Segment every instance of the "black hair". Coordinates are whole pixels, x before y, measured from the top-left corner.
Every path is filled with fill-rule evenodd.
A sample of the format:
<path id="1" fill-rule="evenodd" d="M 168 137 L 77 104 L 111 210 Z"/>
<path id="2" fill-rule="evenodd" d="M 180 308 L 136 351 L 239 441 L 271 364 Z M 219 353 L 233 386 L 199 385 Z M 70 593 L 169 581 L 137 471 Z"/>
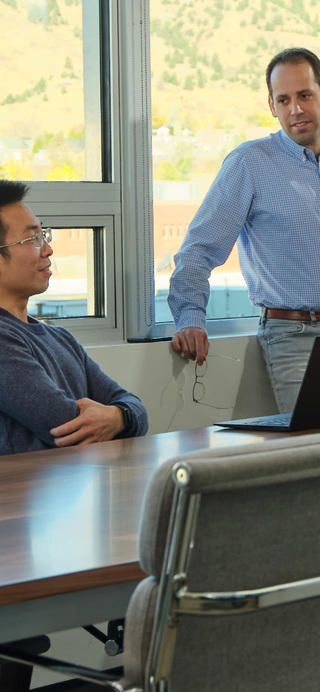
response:
<path id="1" fill-rule="evenodd" d="M 1 218 L 1 209 L 6 206 L 17 202 L 21 202 L 29 189 L 28 185 L 20 181 L 13 181 L 2 179 L 0 182 L 0 245 L 4 245 L 6 240 L 6 234 L 7 230 Z M 9 253 L 7 248 L 1 248 L 0 253 L 5 257 L 9 257 Z"/>
<path id="2" fill-rule="evenodd" d="M 305 48 L 298 47 L 294 48 L 285 49 L 272 58 L 266 70 L 266 79 L 269 93 L 272 97 L 271 76 L 272 72 L 276 65 L 281 64 L 297 64 L 306 61 L 310 64 L 313 70 L 315 80 L 320 86 L 320 60 L 314 53 Z"/>

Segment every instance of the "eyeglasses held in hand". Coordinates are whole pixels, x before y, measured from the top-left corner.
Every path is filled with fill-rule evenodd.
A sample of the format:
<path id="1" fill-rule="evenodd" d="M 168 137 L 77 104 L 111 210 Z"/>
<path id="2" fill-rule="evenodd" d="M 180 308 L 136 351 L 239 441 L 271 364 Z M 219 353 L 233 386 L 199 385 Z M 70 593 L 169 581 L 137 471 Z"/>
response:
<path id="1" fill-rule="evenodd" d="M 33 241 L 35 247 L 41 249 L 44 243 L 45 242 L 50 243 L 52 240 L 52 232 L 51 228 L 47 228 L 47 229 L 37 232 L 34 236 L 18 241 L 8 244 L 0 246 L 0 249 L 8 247 L 19 244 L 22 244 Z"/>

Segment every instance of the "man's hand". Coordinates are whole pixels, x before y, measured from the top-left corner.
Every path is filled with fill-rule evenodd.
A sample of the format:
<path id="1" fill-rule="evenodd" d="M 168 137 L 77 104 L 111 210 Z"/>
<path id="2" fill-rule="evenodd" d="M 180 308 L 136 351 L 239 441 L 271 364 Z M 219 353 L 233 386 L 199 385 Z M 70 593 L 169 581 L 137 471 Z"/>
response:
<path id="1" fill-rule="evenodd" d="M 112 439 L 124 429 L 124 423 L 121 409 L 116 406 L 107 406 L 96 402 L 88 398 L 84 398 L 76 401 L 81 413 L 75 418 L 62 425 L 50 430 L 50 432 L 54 437 L 54 441 L 57 447 L 63 447 L 73 445 L 83 445 L 95 442 L 107 441 Z"/>
<path id="2" fill-rule="evenodd" d="M 179 354 L 183 354 L 187 359 L 197 360 L 198 365 L 202 365 L 206 358 L 209 348 L 209 344 L 207 334 L 202 328 L 190 327 L 188 328 L 184 328 L 176 333 L 172 339 L 172 349 Z"/>

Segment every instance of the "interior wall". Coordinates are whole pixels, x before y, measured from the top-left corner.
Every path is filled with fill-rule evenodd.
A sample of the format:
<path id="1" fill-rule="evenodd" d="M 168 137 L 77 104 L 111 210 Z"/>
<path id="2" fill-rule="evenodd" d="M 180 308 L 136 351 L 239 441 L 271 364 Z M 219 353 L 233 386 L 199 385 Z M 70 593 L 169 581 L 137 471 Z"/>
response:
<path id="1" fill-rule="evenodd" d="M 104 371 L 123 386 L 139 396 L 147 409 L 149 417 L 149 434 L 203 427 L 227 419 L 275 413 L 277 409 L 266 371 L 263 357 L 256 335 L 251 336 L 217 337 L 210 339 L 210 348 L 206 364 L 200 367 L 176 354 L 172 350 L 170 342 L 136 343 L 120 343 L 101 346 L 89 346 L 85 349 L 91 357 L 96 360 Z M 193 398 L 199 399 L 196 403 Z"/>

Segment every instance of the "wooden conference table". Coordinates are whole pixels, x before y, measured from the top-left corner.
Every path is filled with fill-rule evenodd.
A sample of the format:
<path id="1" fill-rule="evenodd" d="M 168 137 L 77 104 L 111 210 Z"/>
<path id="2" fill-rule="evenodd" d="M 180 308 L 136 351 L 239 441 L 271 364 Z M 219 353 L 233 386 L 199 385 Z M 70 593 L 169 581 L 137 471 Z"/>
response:
<path id="1" fill-rule="evenodd" d="M 198 449 L 242 445 L 277 438 L 279 434 L 236 433 L 210 428 L 153 435 L 146 437 L 95 444 L 84 447 L 76 447 L 0 457 L 0 642 L 102 621 L 124 615 L 128 600 L 137 582 L 144 576 L 138 564 L 136 538 L 143 495 L 147 481 L 156 467 L 169 458 Z"/>

